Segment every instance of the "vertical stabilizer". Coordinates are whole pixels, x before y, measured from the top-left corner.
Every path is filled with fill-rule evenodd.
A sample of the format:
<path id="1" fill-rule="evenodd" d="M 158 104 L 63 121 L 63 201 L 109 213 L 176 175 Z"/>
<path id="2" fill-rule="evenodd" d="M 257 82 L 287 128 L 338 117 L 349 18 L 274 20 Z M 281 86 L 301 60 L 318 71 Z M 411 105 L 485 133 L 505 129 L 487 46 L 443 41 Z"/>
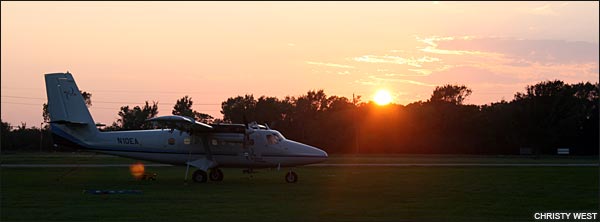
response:
<path id="1" fill-rule="evenodd" d="M 54 73 L 45 75 L 46 86 L 48 102 L 48 110 L 50 117 L 50 123 L 53 125 L 64 125 L 68 127 L 76 127 L 89 133 L 92 132 L 98 132 L 90 113 L 72 75 L 68 73 Z"/>

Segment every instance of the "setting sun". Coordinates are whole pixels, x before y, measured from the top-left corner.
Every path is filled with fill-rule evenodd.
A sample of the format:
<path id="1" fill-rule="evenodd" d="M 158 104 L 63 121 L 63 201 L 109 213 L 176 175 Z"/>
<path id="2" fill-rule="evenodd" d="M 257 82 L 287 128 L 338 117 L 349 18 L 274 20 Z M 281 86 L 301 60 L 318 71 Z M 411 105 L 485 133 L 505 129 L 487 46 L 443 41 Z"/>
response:
<path id="1" fill-rule="evenodd" d="M 392 100 L 392 96 L 391 95 L 388 91 L 384 90 L 378 90 L 374 97 L 374 102 L 378 104 L 379 105 L 385 105 L 389 104 Z"/>

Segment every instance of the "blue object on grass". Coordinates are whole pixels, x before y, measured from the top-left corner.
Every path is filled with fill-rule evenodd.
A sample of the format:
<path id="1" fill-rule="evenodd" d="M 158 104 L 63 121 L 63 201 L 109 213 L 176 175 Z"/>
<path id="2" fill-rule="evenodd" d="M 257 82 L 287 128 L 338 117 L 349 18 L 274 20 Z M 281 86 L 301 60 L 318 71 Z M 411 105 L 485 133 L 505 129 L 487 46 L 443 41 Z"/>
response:
<path id="1" fill-rule="evenodd" d="M 101 190 L 91 189 L 89 190 L 84 190 L 83 193 L 90 194 L 97 194 L 95 195 L 104 194 L 142 194 L 142 191 L 140 190 Z"/>

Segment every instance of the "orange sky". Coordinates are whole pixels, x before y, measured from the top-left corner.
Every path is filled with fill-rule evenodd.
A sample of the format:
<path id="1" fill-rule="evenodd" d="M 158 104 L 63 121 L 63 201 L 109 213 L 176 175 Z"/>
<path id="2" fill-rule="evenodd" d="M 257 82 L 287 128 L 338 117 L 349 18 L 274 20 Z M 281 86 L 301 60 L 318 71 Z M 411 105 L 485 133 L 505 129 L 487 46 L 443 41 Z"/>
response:
<path id="1" fill-rule="evenodd" d="M 1 119 L 15 125 L 21 122 L 36 126 L 40 125 L 42 105 L 46 100 L 43 73 L 71 71 L 81 89 L 92 93 L 92 114 L 96 121 L 109 124 L 116 120 L 121 105 L 137 105 L 147 100 L 159 101 L 159 115 L 170 115 L 174 101 L 189 94 L 196 104 L 194 109 L 221 118 L 220 103 L 230 97 L 247 93 L 280 97 L 300 95 L 311 89 L 324 89 L 327 94 L 350 97 L 355 93 L 369 100 L 378 89 L 384 88 L 393 93 L 394 103 L 404 104 L 428 99 L 435 86 L 448 83 L 468 85 L 474 92 L 466 103 L 484 104 L 504 99 L 509 100 L 526 86 L 544 80 L 560 79 L 567 82 L 598 81 L 599 2 L 224 2 L 1 2 Z"/>

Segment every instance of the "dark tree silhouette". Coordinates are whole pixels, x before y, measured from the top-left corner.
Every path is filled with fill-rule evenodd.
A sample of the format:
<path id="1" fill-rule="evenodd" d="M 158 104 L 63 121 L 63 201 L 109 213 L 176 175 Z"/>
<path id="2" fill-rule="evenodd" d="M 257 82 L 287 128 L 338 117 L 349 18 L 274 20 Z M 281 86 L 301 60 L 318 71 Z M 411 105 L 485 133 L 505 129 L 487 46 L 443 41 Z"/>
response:
<path id="1" fill-rule="evenodd" d="M 286 102 L 285 100 L 281 101 L 275 97 L 269 97 L 261 96 L 256 102 L 255 112 L 255 117 L 257 122 L 261 123 L 265 123 L 272 127 L 279 125 L 285 118 L 287 113 L 289 113 L 292 106 L 291 104 Z"/>
<path id="2" fill-rule="evenodd" d="M 4 122 L 0 119 L 1 126 L 0 130 L 0 140 L 1 146 L 3 150 L 12 149 L 11 144 L 9 140 L 10 140 L 11 126 L 8 122 Z"/>
<path id="3" fill-rule="evenodd" d="M 580 83 L 571 85 L 558 80 L 546 81 L 530 86 L 526 86 L 526 93 L 517 93 L 513 102 L 514 108 L 514 132 L 518 133 L 519 143 L 525 146 L 529 146 L 534 148 L 542 153 L 551 153 L 558 147 L 570 147 L 576 144 L 579 144 L 586 130 L 594 131 L 594 127 L 587 124 L 590 118 L 597 117 L 598 95 L 598 85 Z"/>
<path id="4" fill-rule="evenodd" d="M 186 95 L 177 101 L 173 108 L 172 114 L 175 115 L 186 116 L 195 119 L 196 121 L 208 123 L 212 122 L 214 118 L 211 116 L 207 114 L 198 112 L 193 110 L 192 107 L 193 103 L 192 98 Z"/>
<path id="5" fill-rule="evenodd" d="M 118 114 L 120 118 L 109 127 L 108 130 L 129 130 L 144 129 L 148 129 L 152 128 L 152 124 L 146 121 L 147 119 L 155 117 L 158 113 L 158 103 L 154 101 L 151 106 L 146 100 L 144 107 L 136 106 L 131 109 L 127 106 L 122 106 Z"/>
<path id="6" fill-rule="evenodd" d="M 531 147 L 539 154 L 556 154 L 556 148 L 563 147 L 571 148 L 571 153 L 579 155 L 598 155 L 599 115 L 600 84 L 596 83 L 583 83 L 569 84 L 558 80 L 542 82 L 526 87 L 524 92 L 518 92 L 511 101 L 501 101 L 480 106 L 462 104 L 472 91 L 465 86 L 455 85 L 437 86 L 428 101 L 419 101 L 406 105 L 390 104 L 382 107 L 370 102 L 356 104 L 346 97 L 327 96 L 323 90 L 312 90 L 303 95 L 281 98 L 262 96 L 257 99 L 252 95 L 238 96 L 229 98 L 221 104 L 225 122 L 242 123 L 245 115 L 247 120 L 267 124 L 272 128 L 280 131 L 288 138 L 319 147 L 331 153 L 355 153 L 358 148 L 359 153 L 488 154 L 518 154 L 521 147 Z M 15 129 L 2 122 L 2 150 L 36 150 L 42 142 L 50 147 L 48 140 L 40 141 L 40 130 L 22 125 Z M 147 101 L 145 106 L 131 109 L 128 105 L 121 107 L 118 120 L 109 129 L 121 130 L 151 128 L 145 120 L 157 115 L 157 104 L 150 105 Z M 173 114 L 199 117 L 193 110 L 191 98 L 185 96 L 174 107 Z"/>
<path id="7" fill-rule="evenodd" d="M 437 86 L 434 91 L 429 101 L 432 102 L 445 102 L 454 104 L 458 105 L 463 104 L 463 102 L 472 92 L 472 90 L 463 85 L 460 86 L 447 84 L 443 86 Z"/>
<path id="8" fill-rule="evenodd" d="M 221 108 L 222 108 L 221 112 L 223 115 L 223 119 L 225 122 L 240 123 L 244 122 L 244 115 L 247 121 L 256 121 L 255 113 L 256 105 L 256 101 L 251 93 L 250 95 L 240 96 L 229 98 L 228 97 L 227 101 L 222 102 Z"/>

